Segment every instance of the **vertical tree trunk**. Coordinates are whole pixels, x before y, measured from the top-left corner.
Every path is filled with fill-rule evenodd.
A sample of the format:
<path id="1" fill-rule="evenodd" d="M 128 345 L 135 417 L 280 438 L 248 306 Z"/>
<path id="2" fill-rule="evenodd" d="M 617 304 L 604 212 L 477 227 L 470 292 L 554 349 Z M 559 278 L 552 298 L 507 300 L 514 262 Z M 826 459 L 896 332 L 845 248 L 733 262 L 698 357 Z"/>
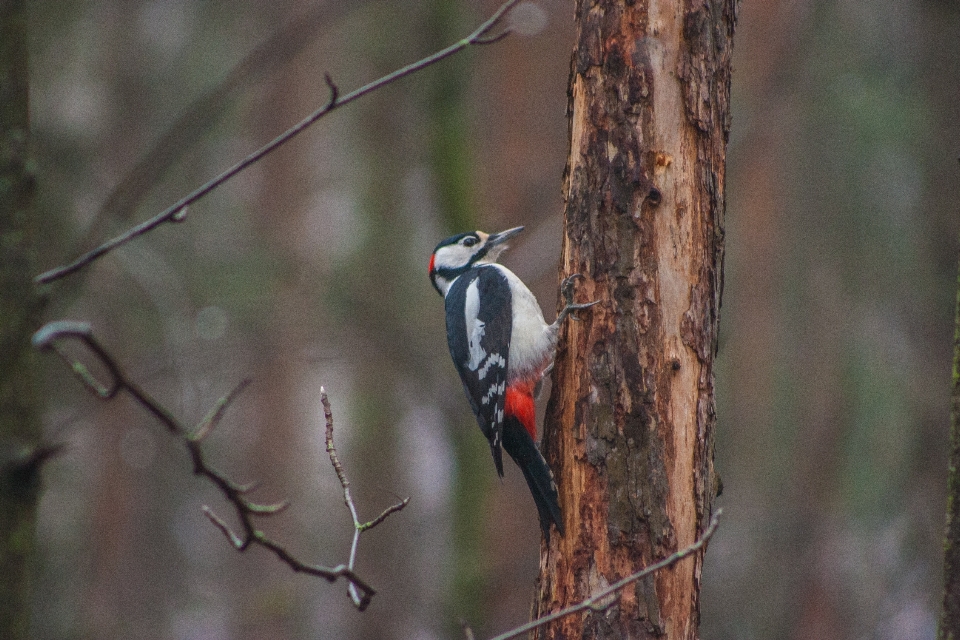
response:
<path id="1" fill-rule="evenodd" d="M 729 127 L 730 58 L 736 13 L 736 0 L 642 0 L 626 4 L 609 0 L 590 3 L 579 0 L 576 13 L 578 35 L 571 66 L 569 105 L 571 145 L 563 190 L 566 202 L 562 274 L 582 273 L 577 299 L 601 301 L 579 322 L 569 322 L 563 330 L 554 373 L 554 392 L 548 405 L 544 448 L 557 477 L 566 526 L 566 537 L 554 536 L 543 552 L 536 614 L 541 616 L 573 603 L 695 541 L 707 526 L 718 484 L 713 469 L 714 388 L 713 378 L 722 274 L 725 151 Z M 698 631 L 701 554 L 628 588 L 620 601 L 605 611 L 569 617 L 539 631 L 541 638 L 697 638 Z"/>
<path id="2" fill-rule="evenodd" d="M 938 635 L 939 640 L 952 640 L 960 637 L 960 276 L 958 276 L 956 305 L 952 388 L 951 393 L 951 421 L 948 476 L 947 522 L 944 546 L 944 588 Z"/>
<path id="3" fill-rule="evenodd" d="M 31 332 L 38 326 L 40 304 L 31 280 L 37 249 L 37 223 L 30 210 L 34 186 L 27 165 L 29 123 L 28 106 L 27 19 L 25 3 L 21 0 L 0 1 L 0 638 L 15 640 L 28 637 L 30 605 L 28 562 L 33 552 L 38 470 L 43 457 L 37 444 L 40 430 L 37 367 L 30 343 Z"/>

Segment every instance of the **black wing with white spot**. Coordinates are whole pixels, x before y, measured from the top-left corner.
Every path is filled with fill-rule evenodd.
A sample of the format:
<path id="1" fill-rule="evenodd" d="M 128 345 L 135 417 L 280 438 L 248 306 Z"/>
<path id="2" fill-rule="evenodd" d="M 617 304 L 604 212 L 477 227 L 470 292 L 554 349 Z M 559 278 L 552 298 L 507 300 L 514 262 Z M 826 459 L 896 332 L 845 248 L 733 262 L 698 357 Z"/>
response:
<path id="1" fill-rule="evenodd" d="M 512 304 L 509 283 L 499 269 L 491 266 L 481 266 L 469 270 L 456 279 L 447 294 L 445 301 L 448 344 L 454 362 L 458 370 L 467 396 L 482 431 L 489 441 L 498 474 L 503 477 L 502 454 L 501 450 L 509 352 L 512 324 Z"/>

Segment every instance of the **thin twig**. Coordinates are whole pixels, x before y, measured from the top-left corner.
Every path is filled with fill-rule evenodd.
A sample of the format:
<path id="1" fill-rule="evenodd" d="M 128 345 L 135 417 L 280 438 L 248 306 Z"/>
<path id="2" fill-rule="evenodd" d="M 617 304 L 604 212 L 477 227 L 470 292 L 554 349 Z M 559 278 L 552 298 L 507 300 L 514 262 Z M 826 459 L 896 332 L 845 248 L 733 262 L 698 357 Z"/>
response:
<path id="1" fill-rule="evenodd" d="M 401 510 L 406 507 L 411 498 L 407 497 L 396 503 L 388 507 L 375 518 L 372 520 L 359 525 L 358 530 L 361 533 L 373 528 L 381 523 L 390 515 Z"/>
<path id="2" fill-rule="evenodd" d="M 408 497 L 386 509 L 374 520 L 364 523 L 360 522 L 357 509 L 350 493 L 350 484 L 337 454 L 333 439 L 334 422 L 331 407 L 325 389 L 321 386 L 320 393 L 320 400 L 323 407 L 326 423 L 325 438 L 326 448 L 332 465 L 343 489 L 344 501 L 352 516 L 354 527 L 354 531 L 348 563 L 348 568 L 353 571 L 360 536 L 363 532 L 378 525 L 392 513 L 402 510 L 410 502 Z M 352 601 L 362 611 L 368 603 L 370 599 L 365 600 L 352 582 L 347 588 Z"/>
<path id="3" fill-rule="evenodd" d="M 288 62 L 319 35 L 321 30 L 346 14 L 367 4 L 369 0 L 340 0 L 336 2 L 302 3 L 309 5 L 254 47 L 213 86 L 186 106 L 183 112 L 115 186 L 70 252 L 79 247 L 95 246 L 94 240 L 101 238 L 108 222 L 122 222 L 125 227 L 139 205 L 168 169 L 176 164 L 201 139 L 203 134 L 227 108 L 230 100 L 243 89 L 253 85 Z M 170 222 L 176 222 L 181 216 L 177 215 Z M 182 213 L 185 221 L 186 209 Z"/>
<path id="4" fill-rule="evenodd" d="M 489 33 L 520 0 L 507 0 L 496 12 L 469 35 L 444 49 L 399 69 L 340 97 L 336 86 L 327 75 L 326 82 L 331 91 L 331 98 L 326 104 L 276 138 L 153 217 L 137 225 L 84 254 L 68 264 L 47 271 L 35 277 L 35 283 L 47 284 L 76 272 L 111 251 L 165 223 L 183 221 L 181 212 L 244 170 L 284 144 L 335 109 L 350 103 L 365 95 L 439 62 L 473 45 L 492 44 L 509 34 L 509 28 L 490 38 Z"/>
<path id="5" fill-rule="evenodd" d="M 304 563 L 292 555 L 284 546 L 268 537 L 254 525 L 254 517 L 273 515 L 285 509 L 289 503 L 261 504 L 248 500 L 247 495 L 257 488 L 257 484 L 239 484 L 212 468 L 207 462 L 202 449 L 203 440 L 219 423 L 230 404 L 249 384 L 249 380 L 242 381 L 228 394 L 217 401 L 210 413 L 194 428 L 189 428 L 132 380 L 113 357 L 96 339 L 88 323 L 65 321 L 48 323 L 33 335 L 34 348 L 54 351 L 64 360 L 85 386 L 103 400 L 111 400 L 123 390 L 133 396 L 137 402 L 157 418 L 186 448 L 193 464 L 193 474 L 209 479 L 233 507 L 242 531 L 239 535 L 207 506 L 203 506 L 204 513 L 238 551 L 244 551 L 252 545 L 258 545 L 268 550 L 295 571 L 323 578 L 332 583 L 341 577 L 348 581 L 351 599 L 362 612 L 376 592 L 354 572 L 357 540 L 361 532 L 378 524 L 390 514 L 405 507 L 409 498 L 387 509 L 373 521 L 362 524 L 358 521 L 356 510 L 348 490 L 349 483 L 332 446 L 332 417 L 326 394 L 322 392 L 322 400 L 327 417 L 327 444 L 333 466 L 343 486 L 353 519 L 355 533 L 348 564 L 329 567 Z M 96 357 L 100 364 L 109 372 L 110 379 L 107 385 L 90 373 L 84 364 L 59 347 L 59 342 L 70 339 L 82 342 Z"/>
<path id="6" fill-rule="evenodd" d="M 217 401 L 213 408 L 192 433 L 188 436 L 191 440 L 198 441 L 202 441 L 218 425 L 227 409 L 236 397 L 251 384 L 252 380 L 247 378 L 239 383 L 231 392 Z"/>
<path id="7" fill-rule="evenodd" d="M 637 581 L 657 571 L 672 565 L 700 550 L 709 540 L 717 530 L 722 509 L 718 509 L 713 516 L 707 529 L 699 539 L 689 546 L 627 577 L 620 580 L 577 604 L 537 619 L 493 638 L 490 640 L 507 640 L 518 637 L 537 628 L 573 614 L 589 610 L 597 612 L 606 610 L 616 602 L 616 598 L 606 599 Z"/>

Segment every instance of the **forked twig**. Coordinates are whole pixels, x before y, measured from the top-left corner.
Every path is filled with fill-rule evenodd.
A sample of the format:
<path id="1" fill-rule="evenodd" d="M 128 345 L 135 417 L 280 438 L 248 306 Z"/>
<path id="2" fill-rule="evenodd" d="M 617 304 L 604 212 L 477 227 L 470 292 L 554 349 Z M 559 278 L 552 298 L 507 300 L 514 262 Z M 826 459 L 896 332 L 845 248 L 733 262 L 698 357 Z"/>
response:
<path id="1" fill-rule="evenodd" d="M 354 569 L 359 539 L 361 534 L 383 522 L 391 514 L 401 510 L 408 504 L 410 499 L 406 498 L 386 509 L 373 520 L 365 523 L 360 522 L 357 510 L 350 491 L 350 483 L 339 459 L 333 441 L 333 433 L 334 425 L 332 411 L 325 389 L 321 386 L 320 397 L 326 422 L 325 441 L 329 457 L 343 490 L 344 501 L 352 516 L 354 527 L 354 531 L 349 558 L 347 566 L 350 570 Z M 361 610 L 366 606 L 363 601 L 363 596 L 352 582 L 347 589 L 354 604 Z"/>
<path id="2" fill-rule="evenodd" d="M 81 322 L 59 321 L 47 324 L 34 334 L 32 342 L 36 349 L 56 352 L 90 391 L 103 400 L 110 400 L 125 391 L 160 421 L 186 448 L 193 464 L 193 474 L 209 479 L 233 507 L 242 532 L 236 534 L 228 524 L 207 506 L 203 507 L 204 514 L 225 536 L 238 551 L 244 551 L 254 544 L 270 551 L 293 570 L 326 579 L 331 583 L 342 577 L 348 581 L 351 600 L 362 612 L 369 604 L 376 591 L 354 572 L 358 539 L 360 534 L 382 522 L 388 515 L 405 507 L 410 498 L 390 507 L 374 520 L 363 524 L 358 521 L 356 509 L 349 495 L 349 483 L 337 458 L 332 439 L 332 417 L 326 393 L 322 390 L 321 399 L 327 419 L 326 441 L 332 464 L 343 487 L 355 530 L 348 563 L 330 567 L 305 563 L 293 556 L 284 546 L 270 538 L 254 525 L 254 517 L 270 516 L 286 509 L 289 503 L 259 504 L 246 497 L 257 488 L 257 484 L 239 484 L 207 464 L 202 447 L 203 441 L 219 423 L 232 401 L 251 383 L 244 379 L 227 395 L 219 399 L 207 416 L 195 428 L 189 428 L 132 380 L 113 357 L 94 336 L 90 324 Z M 58 345 L 62 340 L 77 340 L 88 348 L 107 371 L 110 377 L 106 384 L 99 379 L 79 360 L 69 354 Z"/>
<path id="3" fill-rule="evenodd" d="M 507 0 L 496 12 L 469 35 L 444 49 L 386 75 L 342 96 L 329 76 L 324 76 L 332 95 L 327 103 L 273 140 L 151 218 L 135 226 L 82 255 L 70 263 L 47 271 L 35 277 L 35 283 L 46 284 L 76 272 L 111 251 L 165 223 L 183 222 L 188 207 L 290 140 L 335 109 L 350 103 L 365 95 L 439 62 L 471 46 L 490 44 L 498 41 L 510 33 L 509 27 L 491 37 L 490 32 L 499 25 L 506 15 L 520 0 Z"/>

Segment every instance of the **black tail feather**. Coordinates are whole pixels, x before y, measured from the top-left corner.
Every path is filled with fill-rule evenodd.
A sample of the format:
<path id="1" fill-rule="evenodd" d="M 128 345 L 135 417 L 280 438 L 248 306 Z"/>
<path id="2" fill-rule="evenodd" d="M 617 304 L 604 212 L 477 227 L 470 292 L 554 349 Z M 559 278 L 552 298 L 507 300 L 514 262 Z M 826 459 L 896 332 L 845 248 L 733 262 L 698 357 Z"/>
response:
<path id="1" fill-rule="evenodd" d="M 492 457 L 493 457 L 497 473 L 501 479 L 504 475 L 502 457 L 502 450 L 500 442 L 491 442 L 490 444 Z"/>
<path id="2" fill-rule="evenodd" d="M 539 514 L 540 523 L 545 539 L 549 542 L 550 532 L 550 523 L 554 523 L 561 537 L 564 532 L 556 485 L 551 471 L 530 435 L 518 420 L 507 415 L 503 427 L 503 447 L 521 470 L 531 491 Z"/>

